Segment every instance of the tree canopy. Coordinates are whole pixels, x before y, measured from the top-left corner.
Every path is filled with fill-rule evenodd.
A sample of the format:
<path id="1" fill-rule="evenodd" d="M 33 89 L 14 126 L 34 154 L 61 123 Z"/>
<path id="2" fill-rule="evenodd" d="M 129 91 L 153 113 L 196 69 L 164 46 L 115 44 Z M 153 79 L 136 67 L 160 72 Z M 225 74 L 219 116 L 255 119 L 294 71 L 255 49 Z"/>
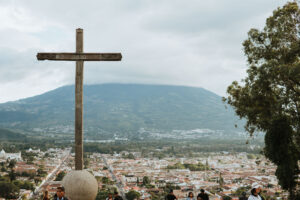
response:
<path id="1" fill-rule="evenodd" d="M 227 89 L 228 97 L 223 100 L 233 106 L 237 115 L 241 118 L 245 118 L 246 122 L 245 129 L 252 135 L 256 132 L 265 132 L 265 148 L 264 150 L 266 157 L 278 166 L 276 173 L 279 183 L 284 189 L 289 190 L 291 198 L 295 198 L 296 190 L 299 185 L 297 178 L 300 172 L 298 162 L 300 159 L 300 56 L 300 11 L 297 2 L 288 2 L 281 8 L 276 9 L 270 17 L 266 19 L 266 24 L 263 30 L 251 29 L 248 33 L 248 39 L 243 42 L 244 52 L 247 57 L 248 63 L 247 77 L 240 82 L 234 81 Z"/>
<path id="2" fill-rule="evenodd" d="M 64 171 L 62 171 L 58 173 L 56 177 L 55 181 L 62 181 L 64 177 L 66 174 Z"/>
<path id="3" fill-rule="evenodd" d="M 148 176 L 144 176 L 143 179 L 143 185 L 147 185 L 151 183 L 150 178 Z"/>
<path id="4" fill-rule="evenodd" d="M 2 197 L 6 199 L 16 199 L 18 197 L 19 193 L 19 188 L 15 185 L 13 183 L 9 182 L 0 181 L 0 197 Z"/>
<path id="5" fill-rule="evenodd" d="M 141 195 L 140 194 L 140 193 L 134 190 L 130 190 L 129 192 L 125 194 L 127 199 L 130 200 L 138 199 Z"/>

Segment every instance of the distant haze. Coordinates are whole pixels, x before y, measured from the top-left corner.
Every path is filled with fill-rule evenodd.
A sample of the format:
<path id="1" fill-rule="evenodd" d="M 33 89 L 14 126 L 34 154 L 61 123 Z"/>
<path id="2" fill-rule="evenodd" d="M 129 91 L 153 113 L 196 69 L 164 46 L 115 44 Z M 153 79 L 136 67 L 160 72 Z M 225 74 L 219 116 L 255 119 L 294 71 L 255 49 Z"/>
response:
<path id="1" fill-rule="evenodd" d="M 138 83 L 179 85 L 203 87 L 221 96 L 225 95 L 226 88 L 232 81 L 242 79 L 246 74 L 246 61 L 242 49 L 242 41 L 246 39 L 248 30 L 253 27 L 262 28 L 267 17 L 271 15 L 273 10 L 287 2 L 283 0 L 214 0 L 206 1 L 192 0 L 188 1 L 178 0 L 146 1 L 136 0 L 125 1 L 121 0 L 82 1 L 68 0 L 63 1 L 55 0 L 50 1 L 30 0 L 17 0 L 13 1 L 0 1 L 0 103 L 36 95 L 64 85 L 74 84 L 75 62 L 38 62 L 35 57 L 37 52 L 73 52 L 75 48 L 75 28 L 84 28 L 84 51 L 89 52 L 121 52 L 123 56 L 123 61 L 111 63 L 105 62 L 93 62 L 85 64 L 85 84 L 106 83 Z"/>

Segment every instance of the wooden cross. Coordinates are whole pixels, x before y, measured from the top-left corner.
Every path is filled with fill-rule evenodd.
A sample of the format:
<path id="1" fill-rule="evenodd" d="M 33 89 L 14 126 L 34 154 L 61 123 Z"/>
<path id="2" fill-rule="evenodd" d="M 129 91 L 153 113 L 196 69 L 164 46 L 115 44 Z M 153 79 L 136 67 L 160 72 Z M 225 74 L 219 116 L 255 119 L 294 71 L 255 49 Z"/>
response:
<path id="1" fill-rule="evenodd" d="M 83 170 L 83 73 L 84 61 L 121 61 L 122 57 L 121 53 L 83 53 L 83 29 L 76 29 L 76 53 L 37 53 L 37 60 L 44 60 L 67 61 L 76 61 L 76 68 L 75 101 L 75 170 Z"/>

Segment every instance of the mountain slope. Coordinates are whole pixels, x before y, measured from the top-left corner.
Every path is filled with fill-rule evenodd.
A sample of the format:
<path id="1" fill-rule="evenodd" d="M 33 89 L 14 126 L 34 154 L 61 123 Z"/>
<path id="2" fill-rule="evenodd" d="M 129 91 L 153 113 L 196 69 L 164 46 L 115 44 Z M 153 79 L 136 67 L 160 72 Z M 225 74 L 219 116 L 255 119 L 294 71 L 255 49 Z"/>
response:
<path id="1" fill-rule="evenodd" d="M 26 135 L 16 132 L 6 129 L 0 128 L 0 139 L 1 141 L 10 140 L 24 140 L 26 137 Z"/>
<path id="2" fill-rule="evenodd" d="M 178 86 L 150 85 L 126 84 L 103 84 L 101 85 L 88 85 L 84 87 L 84 125 L 86 130 L 98 132 L 101 131 L 113 132 L 136 131 L 141 128 L 163 130 L 187 130 L 200 128 L 205 129 L 232 131 L 235 130 L 234 125 L 238 120 L 231 108 L 226 110 L 220 96 L 201 88 Z M 32 128 L 71 127 L 71 130 L 74 123 L 74 86 L 65 86 L 49 92 L 33 97 L 17 101 L 0 104 L 0 125 L 6 127 L 12 127 L 32 129 Z"/>

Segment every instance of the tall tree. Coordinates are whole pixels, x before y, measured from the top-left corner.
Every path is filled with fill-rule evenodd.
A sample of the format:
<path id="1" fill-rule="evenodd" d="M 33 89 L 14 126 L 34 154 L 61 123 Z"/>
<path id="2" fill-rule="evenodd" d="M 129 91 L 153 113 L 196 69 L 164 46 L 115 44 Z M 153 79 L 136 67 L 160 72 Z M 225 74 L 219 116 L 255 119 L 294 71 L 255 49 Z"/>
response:
<path id="1" fill-rule="evenodd" d="M 9 161 L 9 166 L 8 166 L 11 170 L 15 167 L 16 163 L 16 160 L 13 159 Z"/>
<path id="2" fill-rule="evenodd" d="M 150 184 L 151 181 L 150 180 L 148 176 L 144 176 L 143 179 L 143 185 L 146 186 L 146 185 Z"/>
<path id="3" fill-rule="evenodd" d="M 300 172 L 298 163 L 300 159 L 300 11 L 297 2 L 288 2 L 282 7 L 274 11 L 272 16 L 267 18 L 265 26 L 263 30 L 251 29 L 248 33 L 248 39 L 243 42 L 245 55 L 247 56 L 249 68 L 247 69 L 248 76 L 239 83 L 235 80 L 227 89 L 229 96 L 223 100 L 233 106 L 237 115 L 241 118 L 245 118 L 247 122 L 245 128 L 252 136 L 254 132 L 265 132 L 265 155 L 274 163 L 278 166 L 276 175 L 282 188 L 289 191 L 291 199 L 296 199 L 298 185 L 297 178 Z"/>
<path id="4" fill-rule="evenodd" d="M 16 180 L 16 174 L 14 170 L 12 170 L 9 172 L 9 177 L 11 182 L 12 181 Z"/>

